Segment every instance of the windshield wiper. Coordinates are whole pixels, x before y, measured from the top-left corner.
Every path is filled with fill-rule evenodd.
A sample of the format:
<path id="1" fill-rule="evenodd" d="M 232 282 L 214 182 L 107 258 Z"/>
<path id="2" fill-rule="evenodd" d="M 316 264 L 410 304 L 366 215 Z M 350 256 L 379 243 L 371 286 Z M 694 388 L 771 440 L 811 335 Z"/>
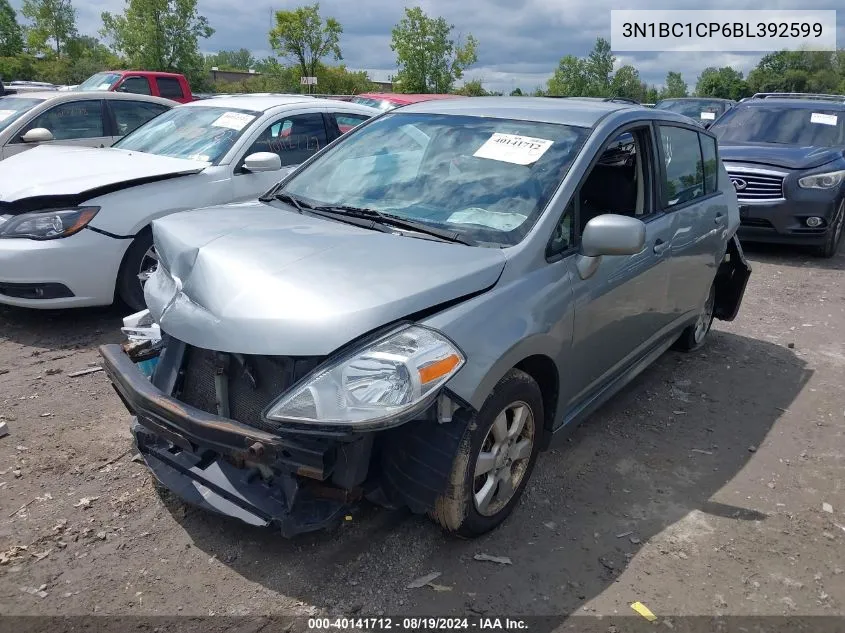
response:
<path id="1" fill-rule="evenodd" d="M 273 200 L 278 200 L 292 206 L 301 214 L 303 213 L 303 208 L 310 208 L 310 206 L 291 194 L 281 191 L 258 199 L 263 202 L 267 202 Z"/>
<path id="2" fill-rule="evenodd" d="M 282 191 L 277 193 L 261 198 L 262 201 L 278 200 L 287 204 L 293 207 L 301 214 L 305 212 L 313 215 L 380 232 L 391 232 L 388 228 L 382 224 L 377 223 L 373 218 L 344 214 L 340 215 L 312 205 L 287 192 Z"/>
<path id="3" fill-rule="evenodd" d="M 417 232 L 432 236 L 445 241 L 474 246 L 473 242 L 463 237 L 457 232 L 431 226 L 425 223 L 378 211 L 377 210 L 346 205 L 329 205 L 316 207 L 312 209 L 340 216 L 355 217 L 363 219 L 367 219 L 380 224 Z"/>

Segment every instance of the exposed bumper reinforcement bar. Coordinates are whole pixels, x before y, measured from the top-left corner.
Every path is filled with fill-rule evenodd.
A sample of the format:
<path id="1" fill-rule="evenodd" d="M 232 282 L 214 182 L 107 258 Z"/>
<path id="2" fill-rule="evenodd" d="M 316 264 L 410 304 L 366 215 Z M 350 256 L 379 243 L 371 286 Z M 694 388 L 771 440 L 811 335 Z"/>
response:
<path id="1" fill-rule="evenodd" d="M 193 408 L 165 394 L 149 382 L 117 344 L 100 347 L 105 370 L 128 409 L 136 416 L 132 429 L 137 448 L 158 481 L 190 504 L 258 526 L 276 526 L 287 537 L 324 528 L 341 521 L 349 506 L 345 500 L 316 495 L 297 475 L 306 471 L 314 479 L 325 479 L 323 470 L 293 460 L 294 452 L 306 450 L 277 436 Z M 269 478 L 261 476 L 260 466 L 266 466 L 274 474 Z M 255 450 L 256 442 L 262 446 L 262 450 Z"/>

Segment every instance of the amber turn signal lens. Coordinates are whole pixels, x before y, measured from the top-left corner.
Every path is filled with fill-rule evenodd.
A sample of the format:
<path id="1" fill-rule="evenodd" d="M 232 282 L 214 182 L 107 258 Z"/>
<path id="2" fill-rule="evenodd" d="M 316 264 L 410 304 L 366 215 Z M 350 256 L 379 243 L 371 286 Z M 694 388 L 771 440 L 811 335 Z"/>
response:
<path id="1" fill-rule="evenodd" d="M 460 362 L 460 358 L 456 354 L 451 354 L 445 358 L 434 362 L 426 366 L 418 369 L 421 383 L 424 384 L 434 381 L 451 372 Z"/>

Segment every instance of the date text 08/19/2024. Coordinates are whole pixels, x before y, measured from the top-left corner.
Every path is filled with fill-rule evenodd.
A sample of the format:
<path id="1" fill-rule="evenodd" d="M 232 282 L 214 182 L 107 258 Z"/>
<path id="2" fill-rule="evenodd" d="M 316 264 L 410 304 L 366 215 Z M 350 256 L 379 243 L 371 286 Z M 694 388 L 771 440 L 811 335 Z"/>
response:
<path id="1" fill-rule="evenodd" d="M 524 620 L 516 618 L 480 617 L 476 618 L 404 617 L 406 618 L 376 617 L 370 618 L 363 617 L 359 618 L 312 618 L 308 620 L 308 630 L 313 631 L 362 630 L 474 630 L 486 630 L 490 631 L 505 630 L 525 630 L 529 627 Z"/>

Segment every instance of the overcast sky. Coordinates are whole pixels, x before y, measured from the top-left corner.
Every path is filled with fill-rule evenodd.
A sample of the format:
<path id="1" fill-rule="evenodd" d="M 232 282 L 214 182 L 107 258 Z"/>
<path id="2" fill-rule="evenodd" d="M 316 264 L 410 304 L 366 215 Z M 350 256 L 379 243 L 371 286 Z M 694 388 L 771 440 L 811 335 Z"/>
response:
<path id="1" fill-rule="evenodd" d="M 482 80 L 486 88 L 508 92 L 516 87 L 531 91 L 550 77 L 561 57 L 567 54 L 585 56 L 598 36 L 610 38 L 610 8 L 651 9 L 649 0 L 631 0 L 623 5 L 607 0 L 425 0 L 406 2 L 394 0 L 321 0 L 321 14 L 338 18 L 344 29 L 340 44 L 348 68 L 369 70 L 375 78 L 386 78 L 395 71 L 395 58 L 389 46 L 391 29 L 401 19 L 404 6 L 421 6 L 430 16 L 443 16 L 455 26 L 455 35 L 472 33 L 479 41 L 478 63 L 466 74 L 466 78 Z M 199 0 L 199 10 L 216 30 L 213 37 L 200 44 L 204 52 L 246 47 L 260 57 L 271 54 L 267 38 L 274 10 L 299 6 L 304 3 L 290 0 L 252 0 L 247 3 L 230 0 Z M 617 54 L 618 64 L 630 63 L 638 67 L 643 81 L 661 85 L 668 70 L 681 71 L 692 90 L 697 76 L 704 67 L 728 65 L 745 72 L 754 66 L 761 54 L 697 53 Z M 80 32 L 94 35 L 100 27 L 100 13 L 105 10 L 119 13 L 124 5 L 123 0 L 75 0 Z M 763 3 L 744 0 L 714 0 L 703 6 L 699 1 L 675 0 L 661 3 L 665 8 L 682 9 L 761 9 Z M 803 1 L 771 0 L 764 5 L 767 10 L 806 8 Z M 840 11 L 838 17 L 838 43 L 845 47 L 845 11 Z M 812 4 L 812 9 L 833 9 L 842 4 L 837 0 L 821 0 Z M 12 0 L 12 4 L 19 7 L 22 0 Z"/>

